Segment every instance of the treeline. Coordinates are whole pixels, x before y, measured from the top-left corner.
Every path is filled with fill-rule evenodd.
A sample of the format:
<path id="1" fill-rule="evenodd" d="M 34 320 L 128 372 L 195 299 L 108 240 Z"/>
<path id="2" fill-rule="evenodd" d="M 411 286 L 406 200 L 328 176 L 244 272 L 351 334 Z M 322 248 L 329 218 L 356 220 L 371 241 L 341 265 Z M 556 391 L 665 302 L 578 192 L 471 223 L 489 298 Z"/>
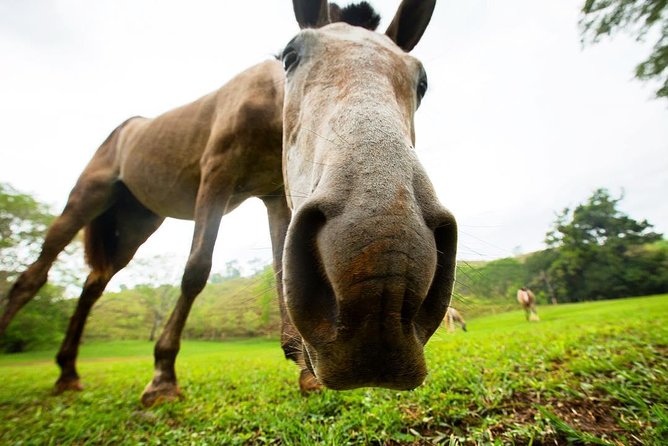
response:
<path id="1" fill-rule="evenodd" d="M 479 313 L 505 311 L 516 308 L 515 295 L 520 286 L 529 286 L 541 303 L 583 301 L 663 293 L 668 292 L 668 243 L 646 220 L 636 221 L 617 209 L 622 197 L 614 198 L 604 189 L 599 189 L 585 202 L 572 209 L 563 209 L 546 237 L 547 249 L 527 255 L 485 262 L 459 262 L 454 304 L 469 317 Z M 192 308 L 184 333 L 186 339 L 224 340 L 232 338 L 280 335 L 280 320 L 274 274 L 271 267 L 265 267 L 250 277 L 240 277 L 238 265 L 231 261 L 223 274 L 214 274 Z M 150 283 L 104 294 L 93 309 L 86 327 L 84 340 L 154 339 L 159 335 L 176 302 L 180 291 L 178 285 L 154 285 L 158 283 L 178 282 L 160 275 L 178 262 L 168 259 L 145 262 L 140 275 Z M 0 341 L 0 350 L 10 352 L 23 351 L 51 346 L 61 341 L 77 300 L 66 298 L 65 288 L 80 282 L 84 274 L 68 275 L 71 267 L 52 270 L 50 281 L 18 315 Z M 0 301 L 29 256 L 34 256 L 48 223 L 53 218 L 46 206 L 0 182 Z M 74 241 L 74 251 L 81 251 L 81 242 Z"/>
<path id="2" fill-rule="evenodd" d="M 280 334 L 280 315 L 277 302 L 275 277 L 272 268 L 268 266 L 251 277 L 214 277 L 214 283 L 209 283 L 195 301 L 190 313 L 183 335 L 185 339 L 218 340 L 246 337 L 267 336 L 273 337 Z M 178 286 L 167 285 L 157 286 L 141 285 L 134 288 L 112 293 L 106 292 L 93 309 L 86 328 L 85 339 L 115 340 L 122 339 L 141 339 L 154 340 L 160 333 L 178 298 L 180 290 Z"/>
<path id="3" fill-rule="evenodd" d="M 218 340 L 238 337 L 275 336 L 280 335 L 280 317 L 275 289 L 276 285 L 272 268 L 267 266 L 250 265 L 257 272 L 250 277 L 241 277 L 237 262 L 229 262 L 223 272 L 212 274 L 209 283 L 194 304 L 184 332 L 185 338 Z M 84 339 L 154 339 L 159 335 L 177 300 L 180 290 L 177 285 L 154 285 L 158 283 L 178 282 L 168 270 L 175 269 L 178 276 L 181 272 L 172 258 L 157 257 L 147 261 L 138 260 L 132 263 L 135 274 L 149 283 L 128 288 L 123 286 L 121 292 L 106 292 L 93 308 L 85 330 Z M 0 340 L 0 351 L 17 352 L 51 347 L 61 342 L 77 300 L 68 297 L 76 296 L 87 272 L 71 258 L 83 259 L 81 239 L 77 237 L 50 272 L 49 281 L 17 315 Z M 54 218 L 48 206 L 0 181 L 0 309 L 4 308 L 5 298 L 11 286 L 25 266 L 37 255 L 47 228 Z"/>
<path id="4" fill-rule="evenodd" d="M 668 292 L 668 243 L 661 234 L 654 232 L 650 223 L 645 220 L 639 221 L 633 219 L 617 208 L 623 197 L 613 198 L 606 189 L 599 189 L 585 202 L 572 209 L 564 209 L 558 217 L 552 230 L 546 234 L 547 249 L 527 255 L 486 262 L 459 264 L 457 295 L 464 298 L 513 303 L 518 287 L 529 286 L 543 303 L 569 302 L 606 299 L 663 293 Z"/>
<path id="5" fill-rule="evenodd" d="M 183 339 L 215 340 L 255 337 L 278 337 L 280 333 L 280 313 L 278 307 L 275 278 L 272 268 L 268 266 L 251 277 L 217 277 L 216 283 L 209 283 L 194 304 L 184 331 Z M 84 340 L 157 339 L 179 296 L 179 287 L 170 285 L 153 286 L 141 285 L 119 292 L 106 292 L 94 307 L 86 325 Z M 0 340 L 0 351 L 11 353 L 52 347 L 62 341 L 69 319 L 78 300 L 63 298 L 63 287 L 48 284 L 39 291 L 36 297 L 21 310 Z M 9 288 L 5 282 L 0 289 L 4 294 Z"/>

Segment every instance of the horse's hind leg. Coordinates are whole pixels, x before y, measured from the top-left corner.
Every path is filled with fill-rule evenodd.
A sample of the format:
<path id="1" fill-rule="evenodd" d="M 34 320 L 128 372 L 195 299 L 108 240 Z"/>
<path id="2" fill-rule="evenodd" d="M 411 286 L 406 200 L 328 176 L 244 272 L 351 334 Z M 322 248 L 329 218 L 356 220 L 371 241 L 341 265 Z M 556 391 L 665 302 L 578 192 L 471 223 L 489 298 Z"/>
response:
<path id="1" fill-rule="evenodd" d="M 540 319 L 537 313 L 537 308 L 535 303 L 533 303 L 530 308 L 531 315 L 530 313 L 529 320 L 532 321 L 539 321 Z"/>
<path id="2" fill-rule="evenodd" d="M 66 336 L 56 357 L 57 362 L 61 370 L 60 376 L 55 384 L 54 393 L 58 394 L 67 390 L 82 390 L 76 367 L 76 359 L 81 338 L 87 318 L 92 307 L 101 295 L 109 281 L 116 273 L 126 266 L 133 257 L 137 250 L 160 225 L 164 219 L 151 212 L 134 199 L 127 190 L 124 189 L 115 205 L 91 222 L 86 228 L 86 252 L 91 271 L 87 278 L 75 310 L 70 320 Z"/>
<path id="3" fill-rule="evenodd" d="M 59 253 L 66 247 L 82 227 L 110 206 L 114 197 L 114 186 L 115 178 L 112 172 L 106 172 L 92 171 L 87 169 L 80 178 L 70 194 L 67 204 L 62 213 L 48 229 L 39 257 L 19 277 L 10 290 L 6 300 L 6 305 L 0 321 L 0 335 L 2 335 L 14 316 L 26 303 L 30 301 L 47 280 L 48 272 Z"/>

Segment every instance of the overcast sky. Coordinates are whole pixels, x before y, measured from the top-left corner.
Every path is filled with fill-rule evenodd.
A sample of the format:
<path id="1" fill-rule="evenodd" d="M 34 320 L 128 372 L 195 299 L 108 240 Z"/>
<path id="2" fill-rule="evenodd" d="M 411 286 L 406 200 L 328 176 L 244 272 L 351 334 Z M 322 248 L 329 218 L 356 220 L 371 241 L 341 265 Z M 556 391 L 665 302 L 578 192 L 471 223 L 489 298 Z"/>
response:
<path id="1" fill-rule="evenodd" d="M 633 67 L 646 55 L 649 47 L 622 36 L 582 50 L 577 24 L 582 0 L 478 0 L 456 1 L 439 0 L 431 24 L 413 53 L 423 61 L 429 77 L 429 90 L 417 117 L 417 149 L 443 203 L 453 211 L 460 224 L 459 258 L 469 260 L 497 258 L 540 249 L 557 211 L 585 200 L 596 187 L 608 187 L 614 194 L 625 193 L 622 209 L 637 218 L 647 218 L 661 232 L 668 232 L 668 103 L 652 99 L 653 87 L 633 80 Z M 273 56 L 298 30 L 289 0 L 206 1 L 90 0 L 0 0 L 0 179 L 60 209 L 83 167 L 109 132 L 130 115 L 154 116 L 215 90 L 240 71 Z M 214 257 L 214 270 L 222 270 L 227 260 L 271 259 L 265 211 L 260 201 L 252 200 L 224 218 Z M 173 253 L 183 262 L 190 246 L 193 223 L 170 220 L 139 250 L 140 258 Z M 371 2 L 383 15 L 380 29 L 386 29 L 399 0 L 376 0 Z"/>

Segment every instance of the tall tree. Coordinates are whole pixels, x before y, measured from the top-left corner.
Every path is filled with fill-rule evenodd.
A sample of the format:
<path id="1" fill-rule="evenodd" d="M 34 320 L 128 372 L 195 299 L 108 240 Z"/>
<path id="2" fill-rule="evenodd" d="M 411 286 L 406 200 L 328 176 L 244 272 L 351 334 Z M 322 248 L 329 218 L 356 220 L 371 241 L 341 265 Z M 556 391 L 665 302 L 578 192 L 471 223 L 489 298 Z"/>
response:
<path id="1" fill-rule="evenodd" d="M 146 318 L 150 323 L 150 331 L 148 337 L 148 341 L 154 341 L 159 329 L 161 329 L 169 313 L 175 304 L 179 294 L 179 288 L 168 284 L 164 284 L 157 287 L 146 285 L 140 285 L 135 288 L 146 310 Z"/>
<path id="2" fill-rule="evenodd" d="M 661 85 L 656 92 L 657 97 L 668 97 L 668 0 L 585 0 L 582 10 L 583 15 L 580 21 L 583 43 L 594 43 L 599 41 L 602 36 L 611 36 L 615 31 L 623 30 L 632 35 L 638 40 L 642 40 L 648 36 L 659 35 L 650 55 L 636 66 L 636 77 L 642 80 L 656 79 Z"/>
<path id="3" fill-rule="evenodd" d="M 34 260 L 38 254 L 47 228 L 54 218 L 49 206 L 37 200 L 29 194 L 18 191 L 9 184 L 0 182 L 0 301 L 4 298 L 10 284 L 26 264 Z M 80 237 L 76 237 L 72 244 L 60 255 L 50 274 L 50 281 L 55 283 L 64 288 L 75 288 L 83 276 L 84 267 L 83 262 L 82 245 Z"/>
<path id="4" fill-rule="evenodd" d="M 16 271 L 27 258 L 34 256 L 47 227 L 54 218 L 46 205 L 38 201 L 28 194 L 19 192 L 7 183 L 0 183 L 0 270 L 7 271 Z"/>
<path id="5" fill-rule="evenodd" d="M 47 284 L 38 291 L 34 299 L 24 307 L 0 339 L 0 350 L 5 352 L 12 353 L 51 347 L 57 344 L 63 337 L 74 303 L 72 299 L 62 299 L 63 288 L 55 285 Z"/>
<path id="6" fill-rule="evenodd" d="M 548 233 L 546 241 L 548 245 L 557 255 L 547 272 L 552 279 L 557 294 L 565 301 L 621 297 L 661 291 L 668 283 L 668 273 L 661 269 L 666 266 L 663 257 L 665 253 L 659 249 L 659 255 L 652 254 L 646 248 L 662 240 L 662 235 L 652 231 L 652 225 L 645 220 L 637 221 L 620 211 L 617 206 L 623 197 L 613 198 L 606 189 L 597 189 L 586 202 L 572 209 L 564 209 L 557 219 L 553 230 Z M 640 272 L 644 269 L 648 273 L 663 277 L 654 288 L 648 286 L 647 275 Z"/>
<path id="7" fill-rule="evenodd" d="M 28 194 L 18 191 L 6 183 L 0 183 L 0 307 L 13 281 L 23 267 L 36 256 L 47 228 L 53 219 L 49 207 Z M 0 340 L 0 350 L 14 352 L 49 346 L 57 342 L 61 337 L 67 324 L 68 316 L 72 308 L 71 302 L 63 297 L 65 291 L 64 287 L 72 284 L 72 277 L 63 270 L 56 268 L 55 275 L 60 286 L 47 284 L 37 294 L 35 298 L 21 311 Z M 70 258 L 66 267 L 79 268 Z M 75 243 L 74 252 L 80 249 L 80 243 Z"/>
<path id="8" fill-rule="evenodd" d="M 181 276 L 182 260 L 169 255 L 155 255 L 148 258 L 136 258 L 129 267 L 125 276 L 137 285 L 132 289 L 145 309 L 145 319 L 149 326 L 148 340 L 153 341 L 166 320 L 179 295 L 178 282 Z"/>

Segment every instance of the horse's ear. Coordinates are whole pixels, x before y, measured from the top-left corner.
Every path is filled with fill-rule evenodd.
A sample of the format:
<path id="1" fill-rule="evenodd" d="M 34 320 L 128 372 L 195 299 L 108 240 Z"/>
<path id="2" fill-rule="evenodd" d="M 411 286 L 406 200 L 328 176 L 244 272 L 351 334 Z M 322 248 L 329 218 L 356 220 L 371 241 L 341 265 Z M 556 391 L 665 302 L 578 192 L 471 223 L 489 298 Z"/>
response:
<path id="1" fill-rule="evenodd" d="M 411 51 L 419 41 L 430 21 L 435 6 L 436 0 L 403 0 L 395 16 L 386 31 L 386 35 L 392 39 L 397 45 L 407 52 Z"/>
<path id="2" fill-rule="evenodd" d="M 308 28 L 318 28 L 327 24 L 330 23 L 328 1 L 326 0 L 293 0 L 293 6 L 296 19 L 301 29 Z"/>

